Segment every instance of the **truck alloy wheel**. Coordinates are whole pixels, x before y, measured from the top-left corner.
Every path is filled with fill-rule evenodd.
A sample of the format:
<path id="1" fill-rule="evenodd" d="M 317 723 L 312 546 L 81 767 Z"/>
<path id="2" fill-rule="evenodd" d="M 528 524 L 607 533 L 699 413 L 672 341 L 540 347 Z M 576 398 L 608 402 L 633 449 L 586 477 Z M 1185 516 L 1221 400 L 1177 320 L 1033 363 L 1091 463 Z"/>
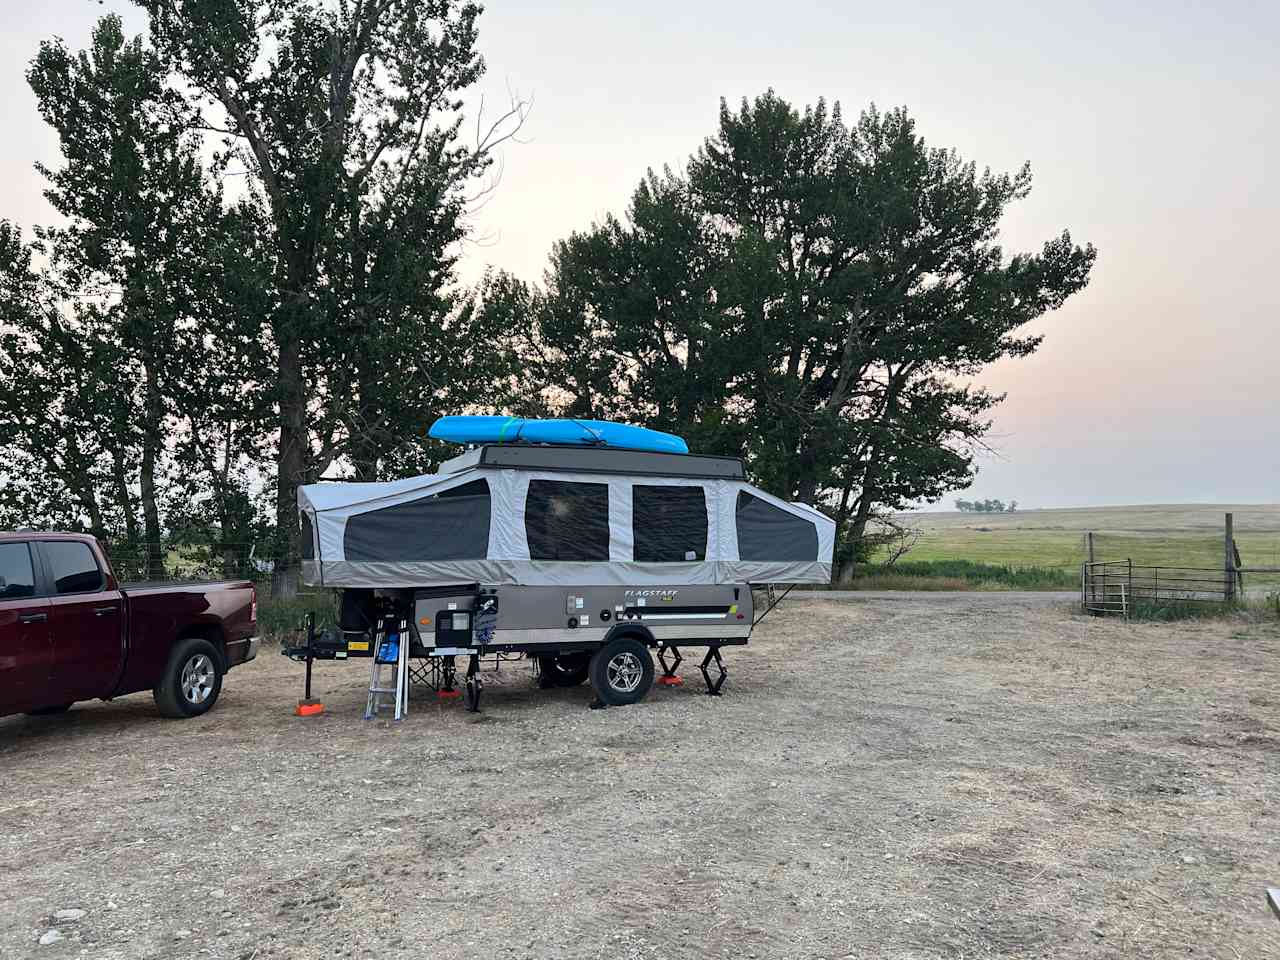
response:
<path id="1" fill-rule="evenodd" d="M 216 679 L 216 669 L 208 656 L 203 653 L 197 653 L 188 659 L 182 668 L 181 681 L 181 689 L 186 701 L 194 706 L 200 706 L 212 693 Z"/>
<path id="2" fill-rule="evenodd" d="M 645 696 L 652 685 L 654 677 L 654 662 L 646 646 L 635 638 L 628 636 L 618 638 L 608 643 L 593 657 L 590 667 L 590 674 L 592 685 L 599 699 L 608 705 L 623 705 L 637 702 Z"/>
<path id="3" fill-rule="evenodd" d="M 152 692 L 161 713 L 166 717 L 183 718 L 198 716 L 212 708 L 220 693 L 224 671 L 222 656 L 212 643 L 201 637 L 187 637 L 179 640 L 173 647 L 160 682 Z"/>

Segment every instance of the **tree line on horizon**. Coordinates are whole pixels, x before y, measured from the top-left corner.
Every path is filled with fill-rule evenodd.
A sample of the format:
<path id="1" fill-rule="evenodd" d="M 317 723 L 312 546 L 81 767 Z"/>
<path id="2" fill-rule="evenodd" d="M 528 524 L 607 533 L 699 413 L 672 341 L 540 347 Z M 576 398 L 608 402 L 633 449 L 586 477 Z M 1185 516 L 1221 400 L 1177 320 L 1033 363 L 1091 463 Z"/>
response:
<path id="1" fill-rule="evenodd" d="M 957 499 L 954 504 L 958 512 L 994 513 L 1017 512 L 1017 500 L 1006 503 L 998 499 L 971 500 Z"/>
<path id="2" fill-rule="evenodd" d="M 555 243 L 541 284 L 492 270 L 472 289 L 456 278 L 471 202 L 492 187 L 493 152 L 525 119 L 521 100 L 490 119 L 468 115 L 461 96 L 483 75 L 476 4 L 393 0 L 311 5 L 288 0 L 139 0 L 150 18 L 147 37 L 127 38 L 117 16 L 101 18 L 85 51 L 45 41 L 27 71 L 42 116 L 59 135 L 60 163 L 42 170 L 58 224 L 24 232 L 0 220 L 0 523 L 86 529 L 118 544 L 180 537 L 220 546 L 256 542 L 277 559 L 275 593 L 292 592 L 297 553 L 296 485 L 323 478 L 388 479 L 431 470 L 449 451 L 424 435 L 435 416 L 463 411 L 620 419 L 684 435 L 694 450 L 745 457 L 754 480 L 773 494 L 818 505 L 840 525 L 839 564 L 863 558 L 873 517 L 968 486 L 999 396 L 971 383 L 988 363 L 1033 352 L 1042 340 L 1024 327 L 1086 286 L 1096 252 L 1062 232 L 1036 252 L 1007 255 L 998 242 L 1001 216 L 1031 190 L 1030 168 L 996 175 L 924 141 L 906 109 L 867 109 L 847 124 L 837 103 L 796 108 L 772 91 L 720 110 L 719 124 L 681 171 L 649 172 L 624 211 Z"/>

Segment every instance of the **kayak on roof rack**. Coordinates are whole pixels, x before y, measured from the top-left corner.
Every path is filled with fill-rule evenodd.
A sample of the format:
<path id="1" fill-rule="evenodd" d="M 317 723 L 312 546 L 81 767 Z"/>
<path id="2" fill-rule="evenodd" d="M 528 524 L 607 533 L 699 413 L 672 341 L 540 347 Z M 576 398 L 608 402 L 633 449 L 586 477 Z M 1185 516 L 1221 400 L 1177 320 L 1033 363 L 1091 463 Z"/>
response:
<path id="1" fill-rule="evenodd" d="M 513 443 L 584 445 L 685 454 L 690 451 L 682 438 L 665 432 L 610 421 L 567 419 L 535 419 L 501 416 L 478 416 L 459 415 L 441 417 L 430 427 L 429 436 L 439 440 L 468 444 Z"/>

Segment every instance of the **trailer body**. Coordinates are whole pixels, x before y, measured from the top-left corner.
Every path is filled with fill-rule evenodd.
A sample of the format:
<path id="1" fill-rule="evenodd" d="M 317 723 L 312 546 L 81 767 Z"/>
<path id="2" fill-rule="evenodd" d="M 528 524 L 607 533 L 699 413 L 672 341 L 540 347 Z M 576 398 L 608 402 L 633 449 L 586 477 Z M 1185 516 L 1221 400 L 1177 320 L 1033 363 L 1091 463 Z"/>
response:
<path id="1" fill-rule="evenodd" d="M 389 609 L 410 626 L 413 655 L 431 658 L 524 652 L 544 661 L 603 650 L 623 638 L 648 648 L 709 647 L 746 644 L 755 618 L 752 585 L 829 581 L 834 543 L 833 521 L 807 505 L 787 503 L 748 484 L 739 459 L 623 449 L 533 444 L 492 444 L 477 447 L 442 465 L 439 473 L 387 483 L 305 485 L 299 488 L 304 583 L 343 589 L 343 656 L 375 654 L 374 629 Z"/>

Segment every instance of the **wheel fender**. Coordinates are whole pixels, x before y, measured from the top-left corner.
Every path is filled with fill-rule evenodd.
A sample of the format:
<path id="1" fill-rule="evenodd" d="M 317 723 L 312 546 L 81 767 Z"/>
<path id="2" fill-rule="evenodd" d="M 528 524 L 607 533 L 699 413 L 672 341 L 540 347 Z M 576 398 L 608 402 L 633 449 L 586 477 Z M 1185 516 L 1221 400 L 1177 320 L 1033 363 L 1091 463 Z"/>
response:
<path id="1" fill-rule="evenodd" d="M 603 643 L 607 644 L 617 638 L 631 636 L 650 647 L 655 647 L 659 645 L 650 630 L 641 623 L 629 622 L 614 625 L 605 636 Z"/>

